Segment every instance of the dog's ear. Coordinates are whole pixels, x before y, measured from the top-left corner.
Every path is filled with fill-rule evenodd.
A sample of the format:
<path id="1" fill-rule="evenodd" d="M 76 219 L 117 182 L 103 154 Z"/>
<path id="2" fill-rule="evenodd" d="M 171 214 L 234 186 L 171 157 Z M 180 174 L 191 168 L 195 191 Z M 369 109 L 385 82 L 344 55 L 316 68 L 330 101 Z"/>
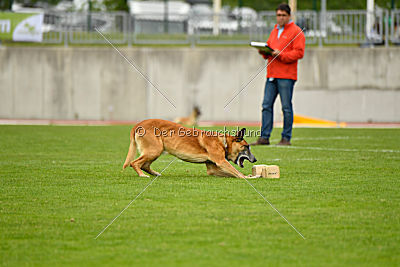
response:
<path id="1" fill-rule="evenodd" d="M 197 106 L 194 107 L 195 112 L 199 115 L 201 115 L 201 112 L 199 107 Z"/>
<path id="2" fill-rule="evenodd" d="M 246 129 L 247 128 L 242 128 L 236 135 L 235 141 L 237 142 L 241 142 L 243 139 L 245 135 Z"/>

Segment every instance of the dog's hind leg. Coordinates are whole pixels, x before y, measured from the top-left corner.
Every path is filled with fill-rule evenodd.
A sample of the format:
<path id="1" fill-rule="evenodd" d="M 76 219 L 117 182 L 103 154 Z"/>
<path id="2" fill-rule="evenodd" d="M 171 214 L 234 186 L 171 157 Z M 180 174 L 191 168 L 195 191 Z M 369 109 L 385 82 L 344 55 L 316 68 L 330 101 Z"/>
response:
<path id="1" fill-rule="evenodd" d="M 151 169 L 150 166 L 153 161 L 148 161 L 146 162 L 145 162 L 141 168 L 141 169 L 150 174 L 156 176 L 161 176 L 161 174 Z"/>
<path id="2" fill-rule="evenodd" d="M 143 173 L 142 169 L 141 169 L 143 165 L 147 162 L 147 156 L 144 154 L 142 154 L 136 159 L 132 162 L 130 164 L 133 169 L 137 172 L 140 177 L 149 177 L 149 176 Z"/>
<path id="3" fill-rule="evenodd" d="M 147 175 L 142 172 L 142 170 L 152 175 L 158 176 L 162 175 L 161 174 L 155 171 L 150 168 L 151 163 L 157 159 L 161 154 L 164 148 L 160 147 L 158 149 L 153 147 L 154 148 L 142 150 L 141 153 L 140 157 L 135 160 L 131 163 L 131 165 L 136 172 L 142 177 L 148 177 Z"/>
<path id="4" fill-rule="evenodd" d="M 152 163 L 154 161 L 161 155 L 163 151 L 163 147 L 161 146 L 157 147 L 155 146 L 150 149 L 148 148 L 144 151 L 143 151 L 146 156 L 146 160 L 142 166 L 141 165 L 141 170 L 142 170 L 152 175 L 156 176 L 160 176 L 161 174 L 151 169 L 150 166 Z"/>
<path id="5" fill-rule="evenodd" d="M 159 176 L 160 174 L 150 168 L 151 163 L 157 159 L 162 153 L 164 149 L 163 144 L 161 138 L 154 135 L 148 134 L 148 135 L 141 137 L 136 138 L 136 142 L 137 142 L 140 153 L 139 157 L 130 163 L 131 167 L 137 172 L 139 176 L 144 177 L 150 177 L 143 173 L 145 170 L 148 174 Z"/>

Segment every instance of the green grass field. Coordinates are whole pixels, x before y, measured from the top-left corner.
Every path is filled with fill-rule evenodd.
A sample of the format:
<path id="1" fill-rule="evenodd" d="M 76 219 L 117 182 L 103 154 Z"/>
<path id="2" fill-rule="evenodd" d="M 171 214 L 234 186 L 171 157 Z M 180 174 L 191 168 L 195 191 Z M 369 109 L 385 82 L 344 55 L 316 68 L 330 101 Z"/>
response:
<path id="1" fill-rule="evenodd" d="M 281 169 L 281 179 L 255 179 L 249 180 L 307 239 L 302 238 L 242 179 L 209 177 L 203 164 L 191 164 L 176 160 L 163 173 L 98 239 L 94 239 L 135 197 L 153 178 L 139 178 L 132 169 L 120 172 L 128 149 L 130 126 L 0 126 L 0 259 L 3 266 L 22 266 L 27 265 L 50 266 L 56 265 L 75 266 L 122 265 L 135 266 L 275 266 L 279 265 L 328 266 L 360 265 L 367 266 L 399 266 L 400 259 L 400 129 L 325 129 L 295 128 L 292 147 L 255 147 L 251 150 L 258 160 L 257 164 L 278 164 Z M 174 157 L 164 154 L 151 166 L 160 172 Z M 273 142 L 278 143 L 280 129 L 274 129 Z M 243 173 L 251 173 L 251 164 L 246 161 Z"/>

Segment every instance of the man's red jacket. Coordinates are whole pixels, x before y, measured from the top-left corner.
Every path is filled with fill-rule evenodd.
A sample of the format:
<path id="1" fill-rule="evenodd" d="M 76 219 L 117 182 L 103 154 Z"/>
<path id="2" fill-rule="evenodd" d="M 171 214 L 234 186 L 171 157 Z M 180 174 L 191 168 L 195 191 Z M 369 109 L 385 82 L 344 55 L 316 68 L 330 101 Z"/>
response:
<path id="1" fill-rule="evenodd" d="M 269 64 L 267 68 L 267 78 L 275 78 L 290 79 L 297 80 L 297 63 L 299 59 L 303 58 L 304 54 L 305 46 L 305 37 L 301 29 L 293 22 L 289 22 L 285 27 L 278 40 L 278 29 L 276 24 L 270 35 L 267 42 L 268 46 L 275 50 L 276 49 L 282 51 L 277 58 L 273 59 L 273 56 L 267 56 L 263 55 L 264 58 L 269 60 Z"/>

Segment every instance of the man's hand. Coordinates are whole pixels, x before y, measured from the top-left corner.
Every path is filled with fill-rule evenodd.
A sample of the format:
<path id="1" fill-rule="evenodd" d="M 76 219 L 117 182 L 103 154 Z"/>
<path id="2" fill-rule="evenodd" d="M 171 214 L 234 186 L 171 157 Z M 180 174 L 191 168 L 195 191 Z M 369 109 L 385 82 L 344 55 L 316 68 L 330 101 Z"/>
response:
<path id="1" fill-rule="evenodd" d="M 258 53 L 265 56 L 268 56 L 268 53 L 267 52 L 262 50 L 258 50 Z"/>
<path id="2" fill-rule="evenodd" d="M 273 57 L 280 55 L 278 54 L 282 51 L 277 50 L 275 50 L 272 52 L 272 56 L 275 56 Z"/>

